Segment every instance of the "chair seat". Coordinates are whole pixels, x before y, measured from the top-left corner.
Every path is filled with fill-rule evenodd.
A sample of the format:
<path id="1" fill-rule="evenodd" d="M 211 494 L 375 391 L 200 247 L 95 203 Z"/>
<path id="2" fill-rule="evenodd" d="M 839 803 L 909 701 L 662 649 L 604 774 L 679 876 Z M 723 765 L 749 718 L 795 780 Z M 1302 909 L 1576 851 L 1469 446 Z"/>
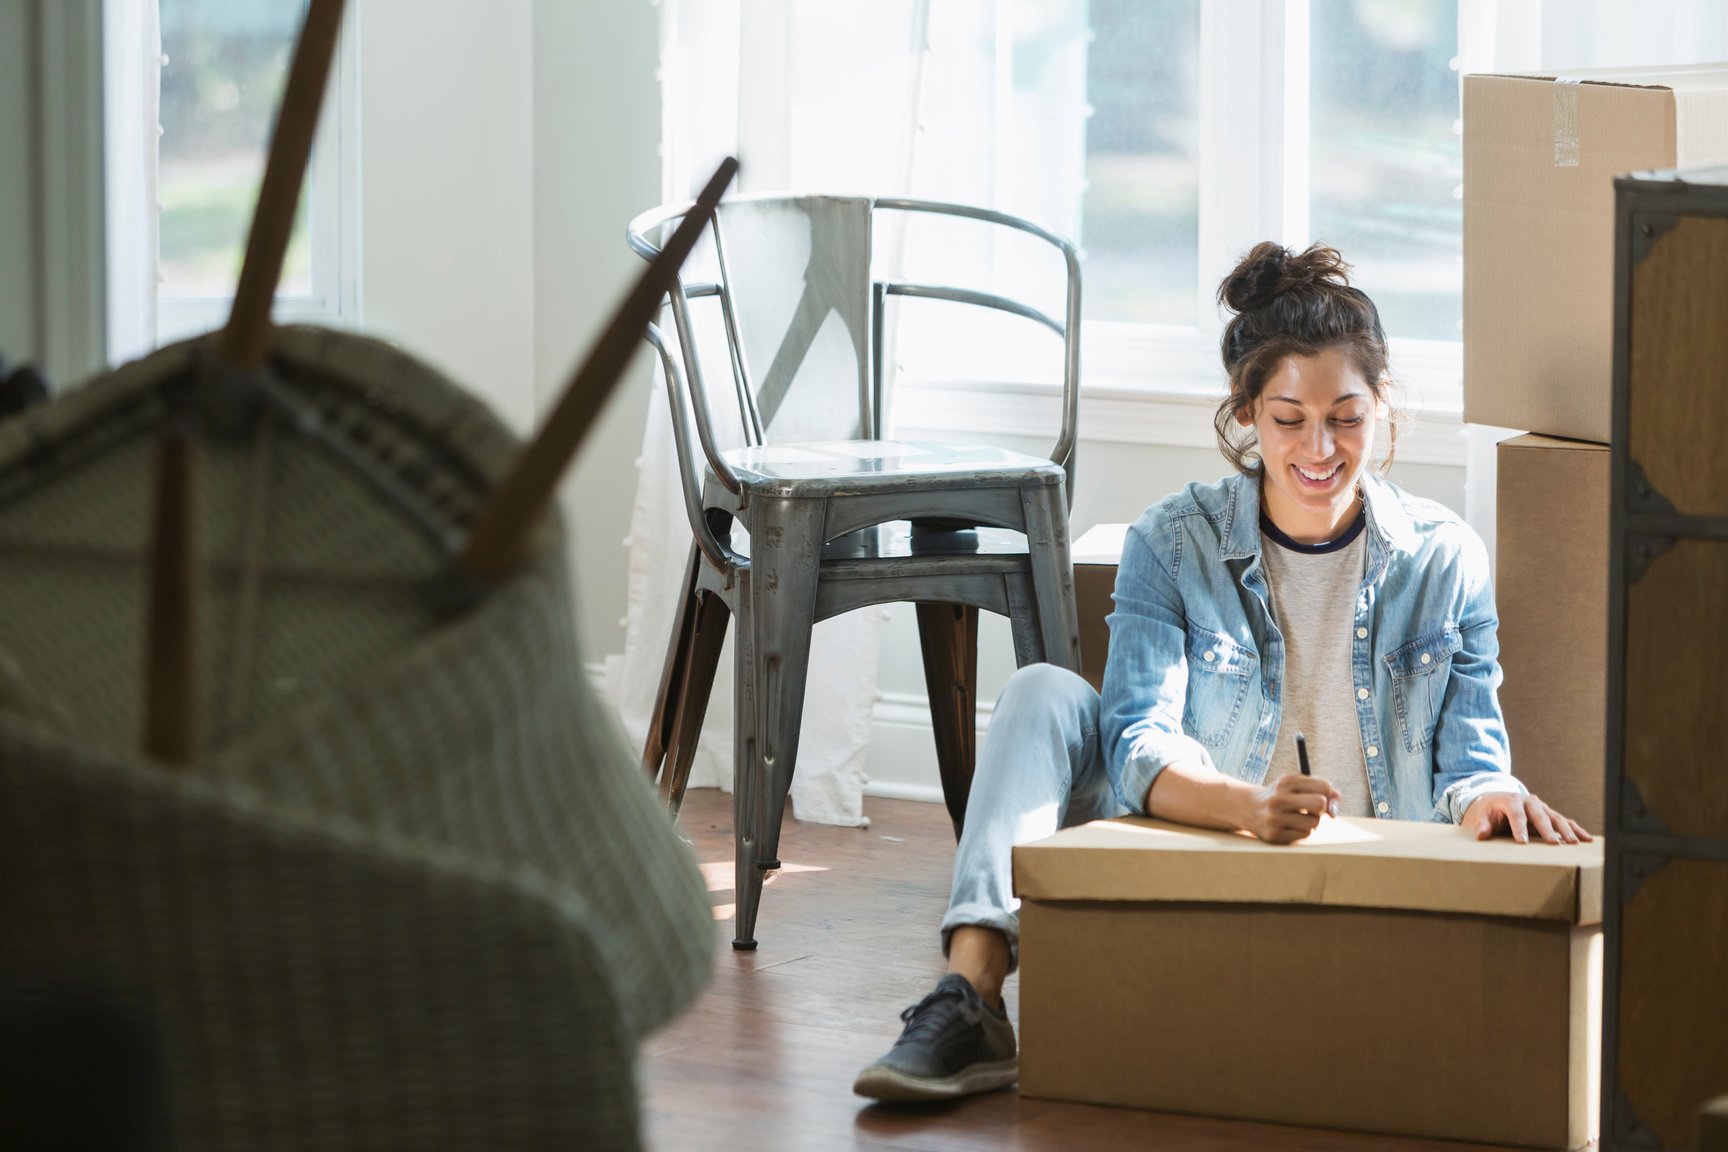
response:
<path id="1" fill-rule="evenodd" d="M 1054 484 L 1065 479 L 1064 468 L 1046 459 L 995 447 L 898 440 L 847 440 L 790 444 L 772 444 L 734 449 L 721 453 L 743 484 L 755 490 L 767 489 L 777 495 L 818 497 L 873 488 L 937 490 Z"/>

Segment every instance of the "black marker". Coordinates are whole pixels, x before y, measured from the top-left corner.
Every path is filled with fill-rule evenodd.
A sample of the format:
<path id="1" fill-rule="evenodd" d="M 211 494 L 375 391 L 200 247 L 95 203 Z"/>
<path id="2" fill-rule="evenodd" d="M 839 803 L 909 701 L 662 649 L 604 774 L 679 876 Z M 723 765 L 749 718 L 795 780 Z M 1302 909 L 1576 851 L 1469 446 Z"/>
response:
<path id="1" fill-rule="evenodd" d="M 1311 774 L 1305 738 L 1302 733 L 1296 733 L 1295 739 L 1301 775 L 1308 778 Z"/>

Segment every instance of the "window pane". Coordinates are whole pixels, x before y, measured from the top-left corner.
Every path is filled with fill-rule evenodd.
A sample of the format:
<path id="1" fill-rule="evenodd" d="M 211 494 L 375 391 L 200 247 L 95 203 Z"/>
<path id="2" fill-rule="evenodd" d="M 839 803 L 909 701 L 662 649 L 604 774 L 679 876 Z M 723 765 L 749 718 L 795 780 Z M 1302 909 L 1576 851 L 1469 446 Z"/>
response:
<path id="1" fill-rule="evenodd" d="M 160 200 L 161 297 L 166 298 L 231 297 L 242 259 L 274 117 L 306 0 L 160 0 L 160 25 L 164 56 L 161 85 Z M 307 196 L 303 192 L 278 291 L 285 296 L 308 296 L 311 291 Z"/>
<path id="2" fill-rule="evenodd" d="M 1457 341 L 1461 317 L 1462 171 L 1458 77 L 1452 63 L 1457 51 L 1457 0 L 1311 0 L 1310 237 L 1338 248 L 1356 267 L 1356 282 L 1376 300 L 1389 336 Z"/>
<path id="3" fill-rule="evenodd" d="M 1193 326 L 1196 320 L 1198 264 L 1198 163 L 1199 0 L 1091 0 L 1090 17 L 1093 34 L 1087 65 L 1088 100 L 1094 110 L 1086 129 L 1086 191 L 1083 203 L 1086 314 L 1094 319 Z"/>

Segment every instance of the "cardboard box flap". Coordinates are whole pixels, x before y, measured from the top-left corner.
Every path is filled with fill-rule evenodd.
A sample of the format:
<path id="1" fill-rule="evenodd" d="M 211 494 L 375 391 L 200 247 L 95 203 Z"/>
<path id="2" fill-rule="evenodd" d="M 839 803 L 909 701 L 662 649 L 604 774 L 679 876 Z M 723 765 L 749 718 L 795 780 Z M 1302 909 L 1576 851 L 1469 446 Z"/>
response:
<path id="1" fill-rule="evenodd" d="M 1242 834 L 1207 831 L 1141 818 L 1128 818 L 1068 828 L 1047 839 L 1014 848 L 1015 891 L 1023 900 L 1289 904 L 1409 910 L 1543 919 L 1586 925 L 1600 922 L 1602 910 L 1602 842 L 1582 845 L 1517 844 L 1509 840 L 1478 841 L 1454 825 L 1370 819 L 1328 819 L 1306 840 L 1291 846 L 1272 846 Z"/>

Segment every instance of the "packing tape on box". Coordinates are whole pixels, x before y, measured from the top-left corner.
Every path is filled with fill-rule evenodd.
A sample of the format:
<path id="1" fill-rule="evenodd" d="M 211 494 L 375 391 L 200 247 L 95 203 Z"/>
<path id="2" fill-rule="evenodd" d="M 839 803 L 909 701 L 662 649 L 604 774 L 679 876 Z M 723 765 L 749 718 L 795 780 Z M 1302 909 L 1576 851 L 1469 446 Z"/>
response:
<path id="1" fill-rule="evenodd" d="M 1575 78 L 1556 77 L 1553 84 L 1553 134 L 1555 167 L 1579 167 L 1580 160 L 1578 99 L 1581 81 Z"/>

